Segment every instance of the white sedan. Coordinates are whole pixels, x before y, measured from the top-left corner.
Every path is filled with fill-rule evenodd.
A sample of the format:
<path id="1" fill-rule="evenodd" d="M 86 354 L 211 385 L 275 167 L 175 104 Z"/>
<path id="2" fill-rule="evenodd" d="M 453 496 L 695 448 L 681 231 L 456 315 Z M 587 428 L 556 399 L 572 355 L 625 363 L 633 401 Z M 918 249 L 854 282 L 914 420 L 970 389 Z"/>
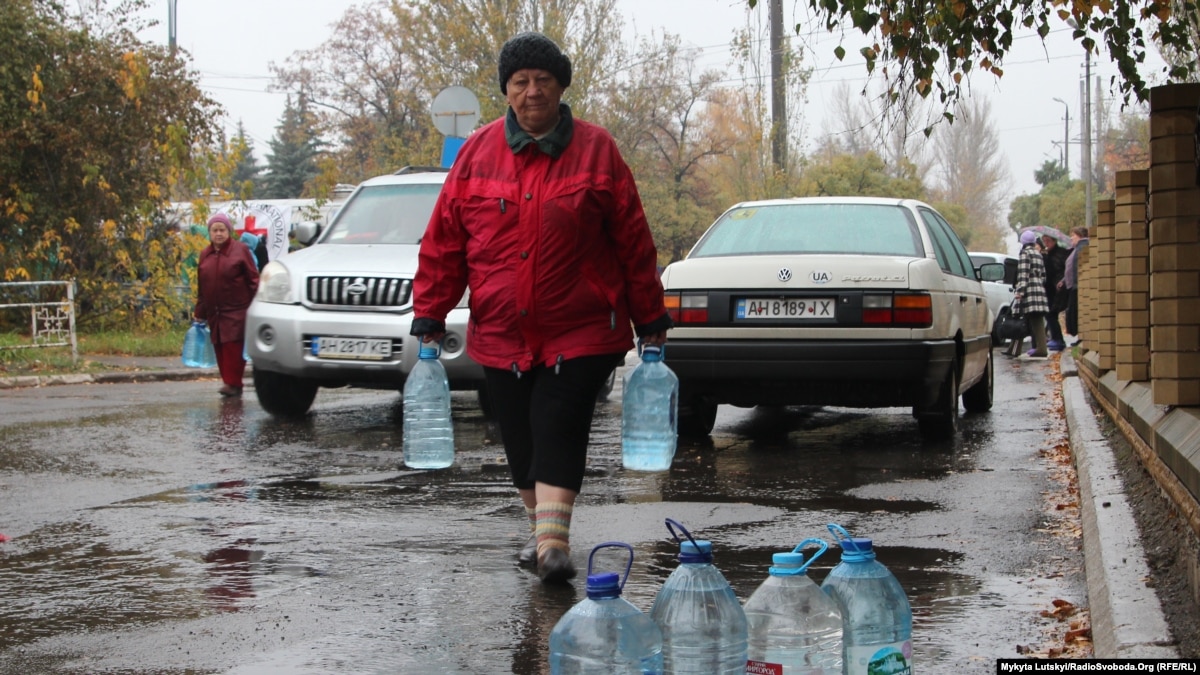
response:
<path id="1" fill-rule="evenodd" d="M 924 438 L 946 438 L 956 433 L 960 394 L 968 412 L 988 411 L 992 405 L 993 369 L 990 330 L 992 319 L 977 272 L 965 248 L 944 218 L 928 205 L 914 200 L 849 197 L 751 201 L 732 206 L 708 229 L 685 259 L 667 266 L 662 278 L 674 324 L 664 358 L 680 379 L 679 428 L 681 434 L 704 435 L 712 430 L 718 405 L 830 405 L 867 408 L 911 406 Z"/>

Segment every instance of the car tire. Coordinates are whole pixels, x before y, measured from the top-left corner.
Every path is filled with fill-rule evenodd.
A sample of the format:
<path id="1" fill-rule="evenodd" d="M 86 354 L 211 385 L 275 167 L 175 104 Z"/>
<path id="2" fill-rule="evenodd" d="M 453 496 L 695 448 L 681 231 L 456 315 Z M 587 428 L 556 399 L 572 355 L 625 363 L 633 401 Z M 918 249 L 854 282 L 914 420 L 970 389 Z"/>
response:
<path id="1" fill-rule="evenodd" d="M 993 350 L 988 349 L 986 369 L 984 375 L 981 380 L 961 394 L 963 405 L 968 412 L 975 413 L 989 412 L 993 405 L 994 367 Z"/>
<path id="2" fill-rule="evenodd" d="M 916 415 L 921 436 L 928 440 L 943 440 L 953 437 L 957 431 L 959 391 L 958 364 L 956 359 L 951 361 L 946 377 L 939 387 L 936 400 L 932 406 L 918 411 Z"/>
<path id="3" fill-rule="evenodd" d="M 718 404 L 695 396 L 686 397 L 682 394 L 679 399 L 678 410 L 678 432 L 680 436 L 689 437 L 705 437 L 709 435 L 714 427 Z"/>
<path id="4" fill-rule="evenodd" d="M 307 413 L 315 398 L 318 388 L 315 382 L 289 375 L 253 368 L 253 380 L 258 401 L 264 410 L 273 415 L 284 417 L 302 417 Z"/>

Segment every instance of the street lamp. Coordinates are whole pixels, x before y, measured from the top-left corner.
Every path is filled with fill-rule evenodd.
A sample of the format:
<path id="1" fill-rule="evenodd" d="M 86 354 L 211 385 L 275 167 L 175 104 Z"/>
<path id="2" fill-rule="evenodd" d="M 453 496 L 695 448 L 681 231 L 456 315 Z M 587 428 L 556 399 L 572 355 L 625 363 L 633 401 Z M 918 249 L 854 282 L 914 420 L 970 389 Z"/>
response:
<path id="1" fill-rule="evenodd" d="M 1054 97 L 1053 100 L 1064 105 L 1064 134 L 1062 158 L 1062 167 L 1066 172 L 1068 179 L 1070 174 L 1069 165 L 1069 105 L 1060 98 Z"/>

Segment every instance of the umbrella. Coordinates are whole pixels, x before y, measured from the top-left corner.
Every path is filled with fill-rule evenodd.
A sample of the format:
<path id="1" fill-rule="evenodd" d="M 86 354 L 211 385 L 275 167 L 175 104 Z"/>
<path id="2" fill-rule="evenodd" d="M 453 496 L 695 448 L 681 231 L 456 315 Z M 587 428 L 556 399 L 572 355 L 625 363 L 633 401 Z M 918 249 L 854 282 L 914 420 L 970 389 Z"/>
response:
<path id="1" fill-rule="evenodd" d="M 1049 226 L 1038 225 L 1021 228 L 1018 233 L 1018 237 L 1026 231 L 1033 231 L 1040 237 L 1045 236 L 1049 236 L 1056 240 L 1057 244 L 1065 248 L 1071 248 L 1071 243 L 1068 235 L 1057 229 Z"/>

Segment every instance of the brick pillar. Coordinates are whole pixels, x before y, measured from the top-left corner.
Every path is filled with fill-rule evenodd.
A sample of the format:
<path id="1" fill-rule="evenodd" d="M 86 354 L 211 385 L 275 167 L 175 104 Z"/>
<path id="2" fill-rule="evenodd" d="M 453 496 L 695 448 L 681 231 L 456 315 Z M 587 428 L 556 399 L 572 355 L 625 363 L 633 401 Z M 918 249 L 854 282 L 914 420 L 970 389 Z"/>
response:
<path id="1" fill-rule="evenodd" d="M 1089 246 L 1082 248 L 1077 261 L 1077 291 L 1078 327 L 1084 348 L 1095 351 L 1096 347 L 1099 305 L 1096 260 L 1093 247 L 1089 241 Z"/>
<path id="2" fill-rule="evenodd" d="M 1124 381 L 1147 381 L 1150 374 L 1150 304 L 1149 250 L 1147 214 L 1149 171 L 1118 171 L 1115 176 L 1115 266 L 1116 330 L 1115 334 L 1117 379 Z"/>
<path id="3" fill-rule="evenodd" d="M 1116 271 L 1114 239 L 1115 235 L 1115 200 L 1098 200 L 1094 234 L 1090 232 L 1090 243 L 1088 248 L 1092 249 L 1092 257 L 1095 261 L 1096 275 L 1095 282 L 1097 291 L 1096 324 L 1093 343 L 1093 349 L 1098 352 L 1099 360 L 1098 365 L 1101 371 L 1110 371 L 1116 367 L 1116 345 L 1115 341 L 1116 315 Z"/>
<path id="4" fill-rule="evenodd" d="M 1150 100 L 1150 127 L 1151 137 L 1149 201 L 1149 243 L 1151 319 L 1151 371 L 1153 402 L 1157 405 L 1200 406 L 1200 188 L 1197 184 L 1197 161 L 1195 144 L 1196 112 L 1200 102 L 1200 84 L 1177 84 L 1152 88 Z"/>

